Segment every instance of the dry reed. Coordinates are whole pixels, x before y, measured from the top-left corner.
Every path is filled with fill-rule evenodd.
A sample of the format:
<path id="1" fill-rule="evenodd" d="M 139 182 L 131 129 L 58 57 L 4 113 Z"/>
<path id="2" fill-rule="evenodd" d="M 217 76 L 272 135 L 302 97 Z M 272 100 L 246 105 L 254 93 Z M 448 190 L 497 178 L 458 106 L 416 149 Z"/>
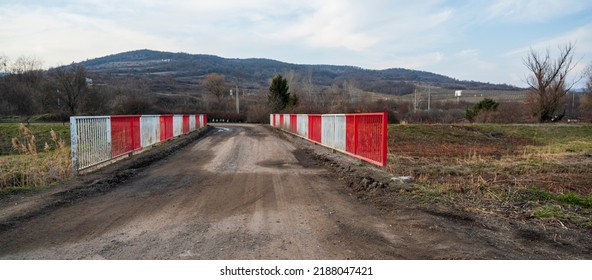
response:
<path id="1" fill-rule="evenodd" d="M 20 154 L 0 157 L 0 189 L 13 188 L 34 188 L 46 186 L 69 177 L 72 175 L 71 168 L 71 157 L 70 150 L 66 145 L 64 140 L 58 138 L 55 132 L 51 129 L 51 143 L 44 143 L 44 151 L 40 153 L 37 152 L 35 135 L 22 123 L 19 127 L 19 136 L 12 139 L 12 148 Z"/>

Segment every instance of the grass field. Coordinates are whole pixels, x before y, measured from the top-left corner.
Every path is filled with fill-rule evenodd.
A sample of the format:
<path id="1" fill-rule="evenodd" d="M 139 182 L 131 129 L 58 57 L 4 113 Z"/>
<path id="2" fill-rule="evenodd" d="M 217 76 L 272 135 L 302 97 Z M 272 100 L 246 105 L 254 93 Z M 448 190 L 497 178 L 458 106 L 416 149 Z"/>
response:
<path id="1" fill-rule="evenodd" d="M 70 129 L 69 124 L 53 123 L 36 123 L 27 125 L 25 126 L 36 136 L 36 145 L 38 151 L 43 151 L 44 145 L 46 142 L 51 144 L 51 139 L 50 131 L 54 130 L 59 138 L 64 140 L 69 147 L 70 140 Z M 17 154 L 18 153 L 12 149 L 11 139 L 15 137 L 19 137 L 19 123 L 11 123 L 9 124 L 0 124 L 0 156 Z"/>
<path id="2" fill-rule="evenodd" d="M 389 127 L 389 170 L 396 174 L 412 176 L 416 182 L 407 193 L 417 200 L 428 202 L 448 203 L 470 211 L 492 213 L 526 219 L 536 217 L 546 221 L 592 228 L 592 125 L 507 125 L 475 124 L 471 125 L 400 125 Z"/>
<path id="3" fill-rule="evenodd" d="M 58 124 L 31 124 L 22 127 L 18 124 L 0 124 L 0 195 L 19 192 L 26 192 L 41 189 L 53 183 L 72 176 L 69 144 L 70 136 L 69 126 Z M 13 138 L 18 139 L 18 144 L 21 148 L 16 151 L 13 147 Z"/>

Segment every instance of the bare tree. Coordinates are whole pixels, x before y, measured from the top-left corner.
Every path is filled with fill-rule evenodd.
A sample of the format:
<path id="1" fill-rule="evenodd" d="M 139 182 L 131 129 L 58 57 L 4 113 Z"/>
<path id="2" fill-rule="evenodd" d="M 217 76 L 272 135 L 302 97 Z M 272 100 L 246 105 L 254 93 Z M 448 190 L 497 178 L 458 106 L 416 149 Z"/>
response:
<path id="1" fill-rule="evenodd" d="M 589 120 L 592 120 L 592 62 L 586 69 L 585 71 L 586 87 L 584 94 L 582 96 L 579 109 L 583 118 L 585 118 Z"/>
<path id="2" fill-rule="evenodd" d="M 78 108 L 81 102 L 82 95 L 88 92 L 87 81 L 87 74 L 86 69 L 83 65 L 73 63 L 67 66 L 61 66 L 50 70 L 50 74 L 53 80 L 55 91 L 58 97 L 59 102 L 63 102 L 60 105 L 65 107 L 67 113 L 73 115 L 78 112 Z"/>
<path id="3" fill-rule="evenodd" d="M 323 104 L 319 104 L 318 95 L 315 95 L 315 88 L 312 76 L 313 76 L 313 69 L 312 67 L 308 67 L 305 75 L 302 79 L 302 91 L 303 89 L 305 95 L 315 103 L 321 105 L 325 105 Z"/>
<path id="4" fill-rule="evenodd" d="M 0 56 L 0 72 L 7 72 L 8 64 L 9 61 L 7 57 L 5 56 Z"/>
<path id="5" fill-rule="evenodd" d="M 523 59 L 523 63 L 530 72 L 530 76 L 525 80 L 529 86 L 527 102 L 533 113 L 537 118 L 539 122 L 544 122 L 551 121 L 566 94 L 573 86 L 577 82 L 568 82 L 568 74 L 574 69 L 577 64 L 573 59 L 574 46 L 571 42 L 566 45 L 559 47 L 559 56 L 556 58 L 552 58 L 548 48 L 543 55 L 531 49 L 526 58 Z"/>
<path id="6" fill-rule="evenodd" d="M 29 57 L 22 56 L 12 63 L 7 57 L 0 57 L 0 68 L 4 73 L 0 82 L 0 114 L 7 114 L 30 115 L 38 112 L 41 104 L 37 100 L 40 95 L 43 77 L 42 64 L 40 59 L 33 57 Z"/>
<path id="7" fill-rule="evenodd" d="M 208 74 L 201 84 L 204 89 L 209 93 L 216 97 L 219 106 L 221 104 L 223 99 L 228 91 L 228 86 L 225 81 L 225 77 L 222 75 L 214 73 L 210 73 L 212 74 Z"/>

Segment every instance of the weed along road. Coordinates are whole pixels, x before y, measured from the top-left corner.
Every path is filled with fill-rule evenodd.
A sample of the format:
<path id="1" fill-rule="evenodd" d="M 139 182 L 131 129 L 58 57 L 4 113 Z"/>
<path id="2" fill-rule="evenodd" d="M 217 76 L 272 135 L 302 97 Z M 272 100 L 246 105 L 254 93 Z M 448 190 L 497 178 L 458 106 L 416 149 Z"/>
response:
<path id="1" fill-rule="evenodd" d="M 421 209 L 407 201 L 387 206 L 359 198 L 347 176 L 333 168 L 331 163 L 316 156 L 315 151 L 321 148 L 259 125 L 216 125 L 206 136 L 149 165 L 122 171 L 122 163 L 116 163 L 110 171 L 102 171 L 101 176 L 112 176 L 107 189 L 103 184 L 81 183 L 87 175 L 36 194 L 3 198 L 0 211 L 0 258 L 5 259 L 452 259 L 483 258 L 487 259 L 564 258 L 590 258 L 590 252 L 576 246 L 581 240 L 569 239 L 562 245 L 544 238 L 532 238 L 525 229 L 504 221 L 484 222 L 478 218 L 452 212 Z M 83 192 L 86 188 L 103 188 L 93 192 Z M 64 201 L 64 196 L 75 197 Z M 20 204 L 18 213 L 13 210 Z M 67 184 L 79 184 L 76 188 Z"/>

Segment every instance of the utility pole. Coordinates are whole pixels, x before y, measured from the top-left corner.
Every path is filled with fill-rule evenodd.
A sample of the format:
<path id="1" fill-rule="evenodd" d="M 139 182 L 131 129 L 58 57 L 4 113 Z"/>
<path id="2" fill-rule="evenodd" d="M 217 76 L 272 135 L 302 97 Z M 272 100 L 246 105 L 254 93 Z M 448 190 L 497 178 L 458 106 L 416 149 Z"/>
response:
<path id="1" fill-rule="evenodd" d="M 414 113 L 418 112 L 417 111 L 417 88 L 415 88 L 414 93 Z"/>
<path id="2" fill-rule="evenodd" d="M 236 86 L 236 100 L 235 98 L 236 104 L 236 113 L 239 114 L 240 114 L 239 96 L 238 84 Z"/>
<path id="3" fill-rule="evenodd" d="M 428 87 L 428 107 L 427 109 L 429 113 L 431 106 L 430 108 L 431 103 L 430 105 L 431 101 L 431 87 Z"/>
<path id="4" fill-rule="evenodd" d="M 572 90 L 572 103 L 571 114 L 572 116 L 570 117 L 574 117 L 575 116 L 574 112 L 575 102 L 575 92 L 576 91 Z"/>

